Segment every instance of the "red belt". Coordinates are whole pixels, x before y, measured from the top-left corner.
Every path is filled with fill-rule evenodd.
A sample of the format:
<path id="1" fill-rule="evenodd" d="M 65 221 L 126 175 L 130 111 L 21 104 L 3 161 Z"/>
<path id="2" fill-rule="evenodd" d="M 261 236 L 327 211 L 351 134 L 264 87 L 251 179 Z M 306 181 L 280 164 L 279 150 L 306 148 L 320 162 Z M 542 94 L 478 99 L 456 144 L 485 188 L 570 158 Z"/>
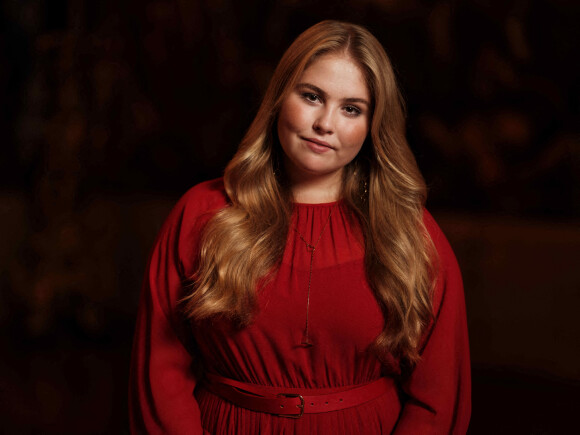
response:
<path id="1" fill-rule="evenodd" d="M 245 383 L 211 374 L 207 374 L 206 388 L 211 392 L 236 405 L 250 410 L 268 413 L 282 417 L 299 418 L 306 413 L 320 413 L 339 410 L 356 406 L 372 400 L 384 394 L 393 388 L 393 379 L 384 377 L 367 384 L 348 387 L 337 392 L 335 388 L 331 393 L 313 394 L 317 389 L 310 389 L 271 387 Z"/>

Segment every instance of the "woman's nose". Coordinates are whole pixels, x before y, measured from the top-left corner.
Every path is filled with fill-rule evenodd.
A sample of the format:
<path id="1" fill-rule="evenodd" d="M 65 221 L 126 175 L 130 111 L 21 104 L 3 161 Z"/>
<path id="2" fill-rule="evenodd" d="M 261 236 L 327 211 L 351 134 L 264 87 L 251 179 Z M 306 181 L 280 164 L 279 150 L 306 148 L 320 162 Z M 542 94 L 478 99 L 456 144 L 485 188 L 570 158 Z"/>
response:
<path id="1" fill-rule="evenodd" d="M 318 113 L 314 121 L 313 128 L 317 133 L 324 134 L 329 134 L 333 132 L 333 122 L 332 115 L 331 111 L 325 108 Z"/>

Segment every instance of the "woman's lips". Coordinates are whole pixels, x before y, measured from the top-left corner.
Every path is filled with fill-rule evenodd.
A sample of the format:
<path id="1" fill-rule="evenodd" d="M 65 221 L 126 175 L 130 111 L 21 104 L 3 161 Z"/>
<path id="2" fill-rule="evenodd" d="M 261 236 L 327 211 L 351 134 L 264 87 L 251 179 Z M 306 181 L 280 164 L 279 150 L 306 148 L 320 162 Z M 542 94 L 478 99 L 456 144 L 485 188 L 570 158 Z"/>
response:
<path id="1" fill-rule="evenodd" d="M 319 140 L 314 138 L 307 138 L 303 137 L 302 139 L 306 142 L 307 146 L 313 151 L 317 153 L 322 153 L 327 152 L 333 149 L 334 149 L 331 145 L 324 141 Z"/>

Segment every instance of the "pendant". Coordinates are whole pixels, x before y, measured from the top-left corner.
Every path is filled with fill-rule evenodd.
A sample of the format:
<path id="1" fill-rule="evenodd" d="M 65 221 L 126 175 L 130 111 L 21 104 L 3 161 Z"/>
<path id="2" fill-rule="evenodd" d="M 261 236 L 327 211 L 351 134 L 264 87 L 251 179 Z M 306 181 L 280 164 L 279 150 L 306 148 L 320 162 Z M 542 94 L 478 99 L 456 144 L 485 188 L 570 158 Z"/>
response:
<path id="1" fill-rule="evenodd" d="M 314 343 L 311 342 L 306 334 L 304 334 L 301 342 L 301 346 L 305 348 L 309 348 L 314 346 Z"/>

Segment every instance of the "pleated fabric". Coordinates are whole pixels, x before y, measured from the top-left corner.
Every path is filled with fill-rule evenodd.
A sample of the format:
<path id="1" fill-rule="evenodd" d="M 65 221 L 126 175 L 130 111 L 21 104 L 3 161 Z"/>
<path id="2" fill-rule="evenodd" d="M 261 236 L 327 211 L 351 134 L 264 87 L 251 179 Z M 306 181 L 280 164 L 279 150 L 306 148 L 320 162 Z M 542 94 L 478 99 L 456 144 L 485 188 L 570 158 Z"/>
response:
<path id="1" fill-rule="evenodd" d="M 230 378 L 259 385 L 312 389 L 312 394 L 321 393 L 335 387 L 353 386 L 369 382 L 381 377 L 381 365 L 368 348 L 383 327 L 383 318 L 365 278 L 363 237 L 341 201 L 323 204 L 295 204 L 290 230 L 282 263 L 274 279 L 259 293 L 259 308 L 252 325 L 238 332 L 228 324 L 205 322 L 192 331 L 204 357 L 205 366 L 210 370 Z M 396 394 L 391 394 L 364 405 L 344 410 L 317 414 L 308 414 L 297 420 L 251 411 L 232 405 L 201 388 L 196 394 L 203 418 L 202 426 L 211 433 L 389 433 L 398 418 L 400 403 Z M 311 347 L 301 346 L 306 324 L 307 305 Z M 310 273 L 312 251 L 303 241 L 316 246 L 312 262 L 312 277 Z M 310 300 L 308 304 L 308 283 L 310 279 Z"/>
<path id="2" fill-rule="evenodd" d="M 254 319 L 248 327 L 240 329 L 224 320 L 214 319 L 194 323 L 184 322 L 179 302 L 184 293 L 183 284 L 195 271 L 203 225 L 228 202 L 220 179 L 194 186 L 179 202 L 165 223 L 154 249 L 145 282 L 139 311 L 132 359 L 130 393 L 131 428 L 133 433 L 212 434 L 312 434 L 465 433 L 470 415 L 469 354 L 461 277 L 451 248 L 430 215 L 426 212 L 425 221 L 440 256 L 440 274 L 434 297 L 434 321 L 426 336 L 422 359 L 409 378 L 400 379 L 398 365 L 383 366 L 369 348 L 384 326 L 382 313 L 366 279 L 364 267 L 364 241 L 357 221 L 342 201 L 323 204 L 294 204 L 291 225 L 280 267 L 258 294 L 258 304 Z M 348 409 L 316 414 L 306 414 L 297 420 L 249 410 L 236 406 L 203 388 L 203 373 L 194 377 L 191 367 L 200 363 L 205 371 L 242 382 L 291 389 L 305 389 L 311 395 L 364 384 L 386 375 L 396 378 L 392 390 L 372 401 Z M 307 319 L 310 347 L 302 346 Z M 316 245 L 313 258 L 307 244 Z"/>

